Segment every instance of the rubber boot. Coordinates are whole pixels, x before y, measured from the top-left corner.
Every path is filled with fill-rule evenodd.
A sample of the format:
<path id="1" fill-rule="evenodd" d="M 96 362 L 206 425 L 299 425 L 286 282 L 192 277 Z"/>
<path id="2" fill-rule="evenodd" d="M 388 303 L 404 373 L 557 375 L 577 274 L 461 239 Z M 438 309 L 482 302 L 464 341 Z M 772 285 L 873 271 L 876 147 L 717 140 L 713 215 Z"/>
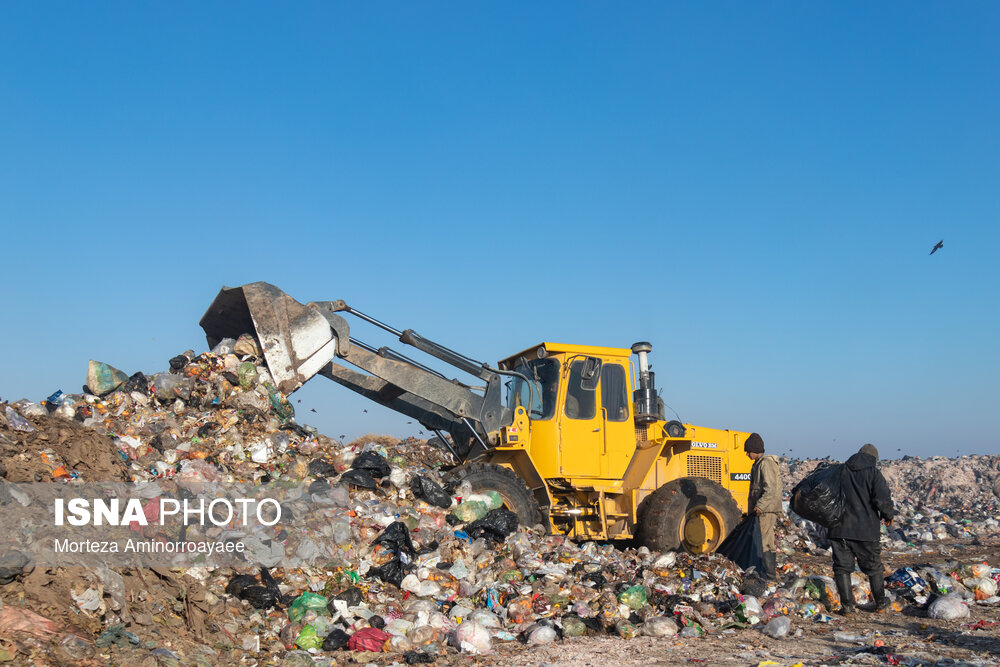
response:
<path id="1" fill-rule="evenodd" d="M 835 574 L 835 582 L 841 601 L 841 615 L 846 616 L 850 616 L 854 611 L 854 599 L 850 573 Z"/>
<path id="2" fill-rule="evenodd" d="M 871 611 L 877 613 L 886 609 L 890 604 L 888 599 L 885 594 L 884 585 L 884 573 L 880 571 L 868 573 L 872 596 L 872 604 Z"/>
<path id="3" fill-rule="evenodd" d="M 768 581 L 776 581 L 776 553 L 772 551 L 763 553 L 763 559 L 765 567 L 766 577 Z"/>

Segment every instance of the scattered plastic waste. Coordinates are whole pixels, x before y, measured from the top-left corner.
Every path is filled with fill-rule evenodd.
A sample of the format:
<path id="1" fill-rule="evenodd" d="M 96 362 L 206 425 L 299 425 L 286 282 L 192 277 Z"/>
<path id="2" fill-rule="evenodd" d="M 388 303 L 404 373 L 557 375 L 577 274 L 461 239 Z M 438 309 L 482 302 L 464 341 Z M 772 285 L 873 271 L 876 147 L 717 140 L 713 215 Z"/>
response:
<path id="1" fill-rule="evenodd" d="M 779 639 L 787 636 L 791 628 L 791 619 L 786 616 L 779 616 L 771 619 L 761 630 L 762 632 L 770 637 Z"/>
<path id="2" fill-rule="evenodd" d="M 932 618 L 950 621 L 970 617 L 970 612 L 968 606 L 963 602 L 961 598 L 953 595 L 948 595 L 943 597 L 938 598 L 931 603 L 928 609 L 928 616 Z"/>
<path id="3" fill-rule="evenodd" d="M 24 432 L 31 432 L 35 430 L 33 426 L 23 417 L 8 404 L 5 408 L 5 414 L 8 423 L 13 430 Z"/>

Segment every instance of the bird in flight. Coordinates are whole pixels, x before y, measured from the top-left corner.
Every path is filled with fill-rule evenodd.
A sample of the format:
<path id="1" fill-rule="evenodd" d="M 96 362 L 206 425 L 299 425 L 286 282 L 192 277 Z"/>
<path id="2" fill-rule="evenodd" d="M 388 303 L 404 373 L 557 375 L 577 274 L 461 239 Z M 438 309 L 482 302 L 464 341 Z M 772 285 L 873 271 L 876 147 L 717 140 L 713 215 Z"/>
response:
<path id="1" fill-rule="evenodd" d="M 933 255 L 935 252 L 943 247 L 943 240 L 940 240 L 932 249 L 929 255 Z"/>

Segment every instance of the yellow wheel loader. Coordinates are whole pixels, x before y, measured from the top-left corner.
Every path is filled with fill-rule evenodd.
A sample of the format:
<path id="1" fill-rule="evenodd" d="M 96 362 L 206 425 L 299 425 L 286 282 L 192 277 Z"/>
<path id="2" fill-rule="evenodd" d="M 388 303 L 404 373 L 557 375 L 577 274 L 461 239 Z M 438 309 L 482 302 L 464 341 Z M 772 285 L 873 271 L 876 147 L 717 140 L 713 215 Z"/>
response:
<path id="1" fill-rule="evenodd" d="M 200 322 L 210 346 L 248 332 L 258 340 L 271 375 L 280 391 L 289 395 L 317 374 L 328 378 L 384 406 L 409 416 L 437 435 L 441 446 L 450 451 L 458 464 L 450 473 L 457 480 L 467 480 L 474 491 L 496 490 L 524 525 L 543 524 L 549 531 L 579 540 L 638 539 L 653 550 L 683 549 L 696 554 L 714 550 L 746 511 L 751 462 L 742 450 L 749 433 L 708 428 L 666 420 L 648 361 L 651 345 L 642 341 L 626 349 L 541 342 L 490 367 L 407 330 L 400 331 L 350 307 L 343 300 L 300 303 L 271 284 L 259 282 L 221 290 Z M 404 344 L 476 378 L 462 383 L 394 349 L 370 346 L 352 336 L 347 315 L 388 332 Z"/>

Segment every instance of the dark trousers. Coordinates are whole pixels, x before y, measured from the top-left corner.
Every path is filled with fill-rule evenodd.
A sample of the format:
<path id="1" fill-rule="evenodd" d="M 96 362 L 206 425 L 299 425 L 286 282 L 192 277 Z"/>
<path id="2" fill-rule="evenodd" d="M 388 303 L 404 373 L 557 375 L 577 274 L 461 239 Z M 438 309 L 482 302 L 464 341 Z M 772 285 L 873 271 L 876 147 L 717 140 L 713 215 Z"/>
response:
<path id="1" fill-rule="evenodd" d="M 879 541 L 863 541 L 840 538 L 831 538 L 834 575 L 841 574 L 849 574 L 854 571 L 855 559 L 860 570 L 867 575 L 875 572 L 882 573 L 884 568 L 881 559 L 881 547 Z"/>

